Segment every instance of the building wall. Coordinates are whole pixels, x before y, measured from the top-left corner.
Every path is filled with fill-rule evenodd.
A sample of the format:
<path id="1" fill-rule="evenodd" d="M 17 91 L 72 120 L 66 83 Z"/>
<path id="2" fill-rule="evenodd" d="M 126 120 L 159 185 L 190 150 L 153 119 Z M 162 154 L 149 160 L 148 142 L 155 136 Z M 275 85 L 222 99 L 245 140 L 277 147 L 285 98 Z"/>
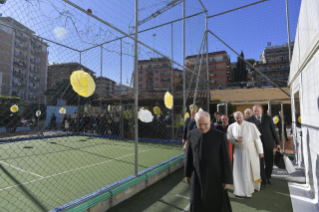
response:
<path id="1" fill-rule="evenodd" d="M 47 69 L 47 59 L 48 55 L 47 48 L 47 44 L 42 42 L 31 35 L 25 34 L 18 30 L 14 30 L 8 27 L 0 26 L 0 71 L 2 76 L 1 89 L 1 95 L 10 96 L 18 96 L 24 100 L 39 102 L 44 103 L 46 101 L 44 93 L 46 85 Z M 12 18 L 8 23 L 8 19 L 2 18 L 0 21 L 9 24 L 13 24 L 15 22 Z"/>
<path id="2" fill-rule="evenodd" d="M 260 61 L 255 63 L 254 66 L 258 69 L 265 75 L 273 81 L 280 86 L 287 86 L 287 84 L 290 68 L 289 61 L 289 57 L 288 44 L 285 44 L 285 45 L 270 47 L 265 48 L 261 56 L 260 57 Z M 272 86 L 272 84 L 264 79 L 259 73 L 256 73 L 256 75 L 255 79 L 257 82 L 257 86 Z M 291 45 L 291 53 L 292 55 L 293 44 L 292 42 Z"/>
<path id="3" fill-rule="evenodd" d="M 227 66 L 230 64 L 229 58 L 226 52 L 222 51 L 221 53 L 209 53 L 208 59 L 209 63 L 208 62 L 209 74 L 209 85 L 210 89 L 216 89 L 221 85 L 222 87 L 226 87 L 228 82 L 228 77 L 229 75 Z M 201 80 L 200 78 L 198 89 L 201 90 L 206 90 L 207 88 L 206 82 L 207 76 L 206 60 L 205 58 L 202 62 L 200 74 Z M 196 73 L 198 73 L 199 63 L 199 59 L 196 63 L 196 56 L 194 55 L 195 56 L 190 56 L 186 58 L 187 64 L 187 68 L 188 68 Z M 197 75 L 194 75 L 194 77 L 191 85 L 191 89 L 195 89 L 196 85 Z M 186 73 L 187 77 L 187 82 L 191 83 L 190 82 L 192 76 L 191 72 L 187 71 Z M 195 65 L 197 70 L 194 70 Z"/>
<path id="4" fill-rule="evenodd" d="M 179 88 L 182 78 L 182 71 L 175 69 L 172 71 L 171 67 L 171 63 L 169 60 L 162 58 L 151 58 L 150 60 L 140 61 L 138 66 L 139 68 L 139 92 L 150 91 L 162 91 L 166 90 L 172 86 L 172 73 L 173 75 L 173 82 L 174 90 L 177 90 Z"/>

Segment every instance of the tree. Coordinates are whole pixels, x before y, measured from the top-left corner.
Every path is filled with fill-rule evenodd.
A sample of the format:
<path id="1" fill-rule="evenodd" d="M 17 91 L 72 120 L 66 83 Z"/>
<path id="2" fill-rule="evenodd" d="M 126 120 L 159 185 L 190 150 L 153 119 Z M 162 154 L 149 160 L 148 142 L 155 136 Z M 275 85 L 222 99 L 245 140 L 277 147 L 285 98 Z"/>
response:
<path id="1" fill-rule="evenodd" d="M 70 79 L 63 79 L 61 80 L 57 80 L 54 87 L 45 91 L 45 95 L 51 97 L 51 104 L 56 105 L 59 99 L 60 100 L 61 99 L 66 100 L 68 105 L 78 105 L 79 103 L 82 105 L 86 103 L 92 104 L 93 106 L 93 100 L 98 98 L 98 94 L 94 93 L 91 97 L 85 98 L 78 95 L 73 89 L 70 83 Z"/>
<path id="2" fill-rule="evenodd" d="M 246 64 L 239 56 L 237 59 L 237 64 L 236 68 L 235 77 L 234 81 L 238 83 L 247 81 L 247 75 Z M 244 58 L 244 55 L 242 51 L 241 52 L 240 56 L 243 58 Z"/>

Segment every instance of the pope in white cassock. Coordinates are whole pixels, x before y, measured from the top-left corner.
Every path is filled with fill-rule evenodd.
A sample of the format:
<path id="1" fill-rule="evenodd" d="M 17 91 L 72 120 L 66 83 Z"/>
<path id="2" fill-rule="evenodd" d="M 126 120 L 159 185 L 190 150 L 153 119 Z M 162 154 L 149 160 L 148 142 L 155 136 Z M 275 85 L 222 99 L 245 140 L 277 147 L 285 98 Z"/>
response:
<path id="1" fill-rule="evenodd" d="M 227 138 L 230 142 L 234 144 L 233 163 L 233 175 L 234 195 L 238 196 L 247 197 L 251 197 L 254 190 L 260 191 L 260 184 L 261 180 L 260 173 L 260 162 L 259 158 L 263 158 L 263 149 L 262 144 L 260 138 L 260 133 L 256 126 L 250 122 L 244 121 L 244 117 L 242 113 L 238 111 L 234 115 L 236 122 L 232 124 L 228 127 L 227 134 Z"/>

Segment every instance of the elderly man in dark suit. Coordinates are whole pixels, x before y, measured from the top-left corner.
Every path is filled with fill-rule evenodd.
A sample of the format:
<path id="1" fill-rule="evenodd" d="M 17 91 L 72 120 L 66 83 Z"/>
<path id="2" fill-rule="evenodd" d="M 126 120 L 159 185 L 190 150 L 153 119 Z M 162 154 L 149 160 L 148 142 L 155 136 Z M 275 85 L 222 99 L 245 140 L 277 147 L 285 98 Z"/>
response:
<path id="1" fill-rule="evenodd" d="M 187 142 L 187 138 L 188 132 L 192 130 L 195 125 L 196 125 L 195 116 L 197 112 L 197 109 L 192 109 L 191 112 L 191 117 L 187 118 L 186 122 L 185 120 L 183 135 L 182 141 L 184 145 L 183 150 L 184 154 L 186 152 Z"/>
<path id="2" fill-rule="evenodd" d="M 280 149 L 280 145 L 279 141 L 272 118 L 268 115 L 266 114 L 262 114 L 262 109 L 261 105 L 254 105 L 253 108 L 253 114 L 247 121 L 251 122 L 255 124 L 259 130 L 261 134 L 261 140 L 263 145 L 264 153 L 264 158 L 260 158 L 260 168 L 262 181 L 261 188 L 259 189 L 263 190 L 266 185 L 266 181 L 268 184 L 272 184 L 271 180 L 271 176 L 273 167 L 273 155 L 274 141 L 275 141 L 278 149 Z M 265 161 L 265 169 L 264 166 L 264 159 Z"/>

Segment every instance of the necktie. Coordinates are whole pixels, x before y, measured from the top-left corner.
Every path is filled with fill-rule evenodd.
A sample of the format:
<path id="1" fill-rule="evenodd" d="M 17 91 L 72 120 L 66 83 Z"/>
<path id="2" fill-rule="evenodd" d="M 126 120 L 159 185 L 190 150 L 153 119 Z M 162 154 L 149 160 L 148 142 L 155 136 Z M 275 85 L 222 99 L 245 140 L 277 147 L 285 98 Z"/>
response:
<path id="1" fill-rule="evenodd" d="M 261 125 L 260 117 L 257 117 L 258 128 L 260 131 Z"/>

